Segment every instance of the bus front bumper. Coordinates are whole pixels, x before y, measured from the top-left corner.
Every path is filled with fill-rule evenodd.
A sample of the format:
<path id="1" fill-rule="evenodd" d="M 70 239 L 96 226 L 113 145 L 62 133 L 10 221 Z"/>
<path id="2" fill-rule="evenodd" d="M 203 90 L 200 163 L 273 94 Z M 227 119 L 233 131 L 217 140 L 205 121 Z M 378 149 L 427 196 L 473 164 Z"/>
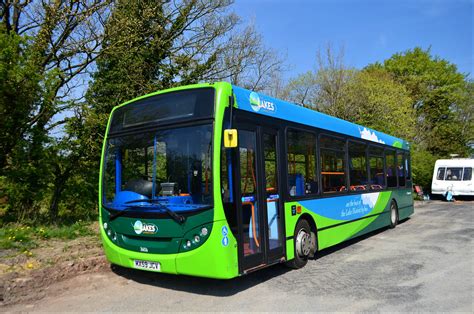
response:
<path id="1" fill-rule="evenodd" d="M 207 241 L 197 248 L 188 252 L 169 254 L 158 254 L 138 252 L 124 249 L 118 246 L 109 239 L 101 224 L 100 228 L 102 241 L 106 257 L 110 263 L 129 268 L 135 268 L 135 260 L 159 263 L 160 267 L 159 272 L 171 274 L 176 274 L 223 279 L 229 279 L 238 276 L 238 268 L 237 245 L 235 238 L 231 234 L 226 235 L 228 238 L 227 245 L 223 245 L 221 228 L 226 225 L 225 221 L 216 221 L 212 229 L 211 234 Z"/>

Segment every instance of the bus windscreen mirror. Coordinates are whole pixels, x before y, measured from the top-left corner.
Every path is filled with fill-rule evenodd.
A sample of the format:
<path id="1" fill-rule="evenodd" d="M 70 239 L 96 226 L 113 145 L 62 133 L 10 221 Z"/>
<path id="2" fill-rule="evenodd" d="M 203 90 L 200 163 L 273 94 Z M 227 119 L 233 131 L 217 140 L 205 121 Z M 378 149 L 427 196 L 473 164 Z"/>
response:
<path id="1" fill-rule="evenodd" d="M 227 129 L 225 130 L 224 131 L 224 147 L 227 148 L 233 148 L 237 147 L 238 143 L 238 133 L 236 129 Z"/>

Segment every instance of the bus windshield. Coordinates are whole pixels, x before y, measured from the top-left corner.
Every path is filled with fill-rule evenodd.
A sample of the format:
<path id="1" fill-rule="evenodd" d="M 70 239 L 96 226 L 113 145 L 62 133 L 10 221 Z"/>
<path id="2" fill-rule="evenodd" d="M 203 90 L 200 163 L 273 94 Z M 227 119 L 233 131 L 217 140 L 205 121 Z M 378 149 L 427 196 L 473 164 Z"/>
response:
<path id="1" fill-rule="evenodd" d="M 106 147 L 104 176 L 103 181 L 103 204 L 108 208 L 122 210 L 131 207 L 157 207 L 151 200 L 159 201 L 159 204 L 169 204 L 166 206 L 173 206 L 175 211 L 197 209 L 212 204 L 211 181 L 211 165 L 212 123 L 194 126 L 177 128 L 112 137 L 108 139 Z M 138 203 L 137 200 L 145 200 Z"/>

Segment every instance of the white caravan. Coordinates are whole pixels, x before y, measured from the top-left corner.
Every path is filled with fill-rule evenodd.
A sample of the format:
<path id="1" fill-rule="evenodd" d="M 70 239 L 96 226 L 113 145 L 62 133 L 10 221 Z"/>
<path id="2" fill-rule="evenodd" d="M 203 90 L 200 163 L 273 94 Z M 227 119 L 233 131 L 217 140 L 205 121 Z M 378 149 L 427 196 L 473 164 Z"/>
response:
<path id="1" fill-rule="evenodd" d="M 443 159 L 437 160 L 435 164 L 432 182 L 432 194 L 443 195 L 450 191 L 453 196 L 461 195 L 470 196 L 474 196 L 474 178 L 473 173 L 474 163 L 474 159 L 460 159 Z"/>

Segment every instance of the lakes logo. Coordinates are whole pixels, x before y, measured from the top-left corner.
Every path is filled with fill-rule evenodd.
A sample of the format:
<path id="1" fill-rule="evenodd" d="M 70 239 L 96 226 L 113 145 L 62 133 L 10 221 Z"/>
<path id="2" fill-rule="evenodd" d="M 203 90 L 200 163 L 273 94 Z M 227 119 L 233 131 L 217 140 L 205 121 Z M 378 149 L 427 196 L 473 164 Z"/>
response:
<path id="1" fill-rule="evenodd" d="M 151 223 L 144 223 L 138 220 L 133 224 L 133 228 L 136 234 L 155 234 L 158 230 L 157 226 Z"/>
<path id="2" fill-rule="evenodd" d="M 274 103 L 269 101 L 263 100 L 260 99 L 259 95 L 255 92 L 251 92 L 249 96 L 249 99 L 251 107 L 255 112 L 259 112 L 262 108 L 262 111 L 270 112 L 272 113 L 276 111 L 276 107 Z"/>

